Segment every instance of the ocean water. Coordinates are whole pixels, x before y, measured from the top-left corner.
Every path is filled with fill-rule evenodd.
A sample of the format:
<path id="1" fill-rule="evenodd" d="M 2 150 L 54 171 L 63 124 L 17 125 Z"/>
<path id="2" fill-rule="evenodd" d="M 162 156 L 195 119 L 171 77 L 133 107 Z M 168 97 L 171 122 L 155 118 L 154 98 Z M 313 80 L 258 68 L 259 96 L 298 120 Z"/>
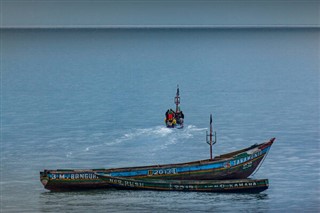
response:
<path id="1" fill-rule="evenodd" d="M 320 156 L 319 117 L 320 29 L 271 28 L 239 29 L 164 29 L 27 29 L 1 30 L 1 179 L 0 212 L 186 212 L 320 212 Z M 273 137 L 277 138 L 261 168 L 253 178 L 269 178 L 270 188 L 261 194 L 234 194 L 101 190 L 76 192 L 54 193 L 45 190 L 39 180 L 39 170 L 48 169 L 120 167 L 183 162 L 209 158 L 209 147 L 206 143 L 205 136 L 208 129 L 210 112 L 213 114 L 214 128 L 217 133 L 218 141 L 213 150 L 215 156 L 268 140 Z M 180 88 L 181 107 L 185 115 L 185 128 L 181 130 L 164 128 L 164 113 L 169 108 L 174 108 L 173 98 L 178 84 Z"/>

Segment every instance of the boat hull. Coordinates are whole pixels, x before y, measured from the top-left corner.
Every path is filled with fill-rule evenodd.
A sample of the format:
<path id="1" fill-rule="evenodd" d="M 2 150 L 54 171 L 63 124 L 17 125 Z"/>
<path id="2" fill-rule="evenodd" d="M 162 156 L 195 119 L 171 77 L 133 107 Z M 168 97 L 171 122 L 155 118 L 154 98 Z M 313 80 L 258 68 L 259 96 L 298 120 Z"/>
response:
<path id="1" fill-rule="evenodd" d="M 107 183 L 112 187 L 117 189 L 132 190 L 146 190 L 169 191 L 180 191 L 203 192 L 213 192 L 236 193 L 259 193 L 269 188 L 269 184 L 268 179 L 261 179 L 257 180 L 251 179 L 225 180 L 215 180 L 203 181 L 186 180 L 182 181 L 172 180 L 156 180 L 156 181 L 148 179 L 141 180 L 112 177 L 97 174 L 97 176 Z"/>
<path id="2" fill-rule="evenodd" d="M 101 180 L 97 175 L 105 175 L 113 177 L 143 179 L 185 180 L 218 180 L 241 179 L 249 177 L 259 166 L 269 150 L 275 139 L 271 139 L 270 141 L 257 145 L 257 144 L 242 150 L 237 151 L 216 157 L 212 160 L 204 160 L 192 162 L 176 164 L 159 165 L 136 167 L 105 169 L 77 170 L 45 170 L 40 173 L 40 179 L 45 188 L 52 191 L 86 190 L 89 189 L 108 188 L 108 184 Z"/>

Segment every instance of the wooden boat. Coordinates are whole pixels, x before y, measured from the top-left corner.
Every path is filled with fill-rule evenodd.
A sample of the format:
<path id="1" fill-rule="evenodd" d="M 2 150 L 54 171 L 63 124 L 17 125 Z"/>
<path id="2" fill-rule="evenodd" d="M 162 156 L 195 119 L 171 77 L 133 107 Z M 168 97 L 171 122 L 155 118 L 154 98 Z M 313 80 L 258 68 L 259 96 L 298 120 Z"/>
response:
<path id="1" fill-rule="evenodd" d="M 267 155 L 275 139 L 274 137 L 268 141 L 260 144 L 256 144 L 244 149 L 214 157 L 209 159 L 184 163 L 160 165 L 156 165 L 137 167 L 102 169 L 74 170 L 45 170 L 40 173 L 40 179 L 45 188 L 52 191 L 78 190 L 104 188 L 109 187 L 109 184 L 101 180 L 96 174 L 103 175 L 108 175 L 112 177 L 135 178 L 178 180 L 215 180 L 238 179 L 243 179 L 249 177 L 259 166 Z M 212 139 L 210 149 L 212 154 Z M 210 132 L 210 138 L 212 138 L 212 134 Z"/>
<path id="2" fill-rule="evenodd" d="M 112 187 L 119 189 L 134 190 L 147 190 L 170 191 L 184 191 L 207 192 L 244 193 L 259 193 L 267 189 L 269 185 L 268 179 L 249 179 L 227 180 L 159 180 L 145 179 L 141 180 L 133 179 L 129 179 L 116 177 L 112 177 L 105 175 L 101 175 L 97 174 L 97 176 L 108 184 Z"/>
<path id="3" fill-rule="evenodd" d="M 184 115 L 182 111 L 180 109 L 180 97 L 179 86 L 177 86 L 177 90 L 176 95 L 174 98 L 174 102 L 176 106 L 176 108 L 174 112 L 172 109 L 168 109 L 168 110 L 165 115 L 165 123 L 168 129 L 169 128 L 176 128 L 180 129 L 183 128 L 184 124 Z"/>

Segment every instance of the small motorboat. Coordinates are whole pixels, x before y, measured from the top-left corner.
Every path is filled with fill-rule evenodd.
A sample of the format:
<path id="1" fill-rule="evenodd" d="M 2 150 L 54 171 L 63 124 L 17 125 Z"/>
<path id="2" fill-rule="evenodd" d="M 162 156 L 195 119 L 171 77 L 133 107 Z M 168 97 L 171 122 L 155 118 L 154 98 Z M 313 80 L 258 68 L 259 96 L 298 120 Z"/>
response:
<path id="1" fill-rule="evenodd" d="M 180 108 L 180 101 L 179 86 L 177 86 L 177 90 L 176 95 L 174 98 L 174 102 L 176 106 L 176 107 L 175 111 L 171 109 L 168 109 L 165 114 L 165 123 L 168 128 L 179 128 L 177 129 L 183 128 L 184 120 L 184 115 Z"/>

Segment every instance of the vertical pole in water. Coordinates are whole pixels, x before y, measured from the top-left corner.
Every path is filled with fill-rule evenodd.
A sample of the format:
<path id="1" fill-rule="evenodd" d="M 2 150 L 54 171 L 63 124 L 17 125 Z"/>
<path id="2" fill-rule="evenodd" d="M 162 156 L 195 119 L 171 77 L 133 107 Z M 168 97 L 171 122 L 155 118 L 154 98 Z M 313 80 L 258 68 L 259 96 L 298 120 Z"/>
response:
<path id="1" fill-rule="evenodd" d="M 174 99 L 174 103 L 176 104 L 176 112 L 178 112 L 180 102 L 179 91 L 179 85 L 177 85 L 177 89 L 176 96 Z"/>
<path id="2" fill-rule="evenodd" d="M 210 160 L 212 160 L 212 143 L 213 145 L 212 136 L 212 114 L 210 114 Z"/>
<path id="3" fill-rule="evenodd" d="M 207 143 L 209 144 L 210 148 L 210 160 L 214 159 L 213 158 L 212 150 L 212 146 L 216 143 L 217 139 L 216 141 L 216 132 L 215 135 L 215 141 L 213 141 L 212 136 L 213 138 L 213 133 L 212 118 L 212 114 L 210 114 L 210 132 L 208 135 L 208 131 L 207 134 Z M 209 135 L 209 140 L 208 141 L 208 137 Z"/>

